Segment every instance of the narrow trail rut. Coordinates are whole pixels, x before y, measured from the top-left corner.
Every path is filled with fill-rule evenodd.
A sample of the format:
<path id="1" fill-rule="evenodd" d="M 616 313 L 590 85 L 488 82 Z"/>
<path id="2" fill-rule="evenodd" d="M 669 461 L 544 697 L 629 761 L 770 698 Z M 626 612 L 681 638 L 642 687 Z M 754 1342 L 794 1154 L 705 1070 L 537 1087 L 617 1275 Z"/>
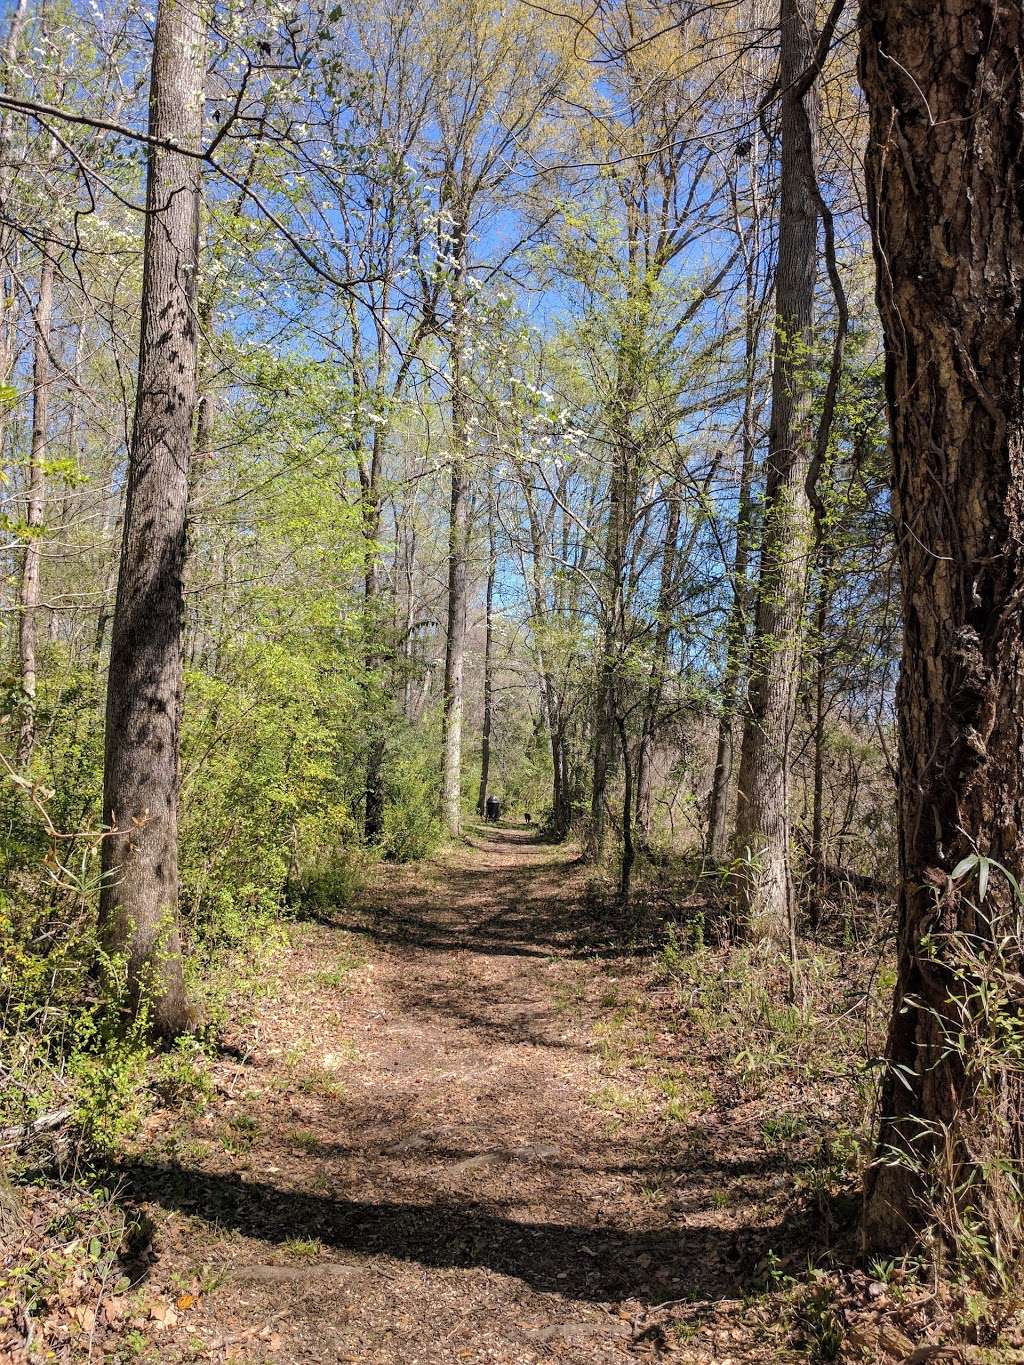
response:
<path id="1" fill-rule="evenodd" d="M 279 980 L 239 1039 L 240 1057 L 218 1063 L 217 1095 L 202 1117 L 152 1131 L 125 1173 L 126 1187 L 152 1214 L 151 1278 L 170 1306 L 160 1359 L 375 1363 L 613 1361 L 669 1353 L 678 1359 L 728 1361 L 783 1358 L 758 1351 L 729 1267 L 736 1231 L 710 1204 L 704 1176 L 668 1172 L 639 1117 L 610 1113 L 602 1098 L 601 1051 L 594 1023 L 615 974 L 614 961 L 575 949 L 582 875 L 565 854 L 518 829 L 475 831 L 468 846 L 440 862 L 381 872 L 380 883 L 355 912 L 297 926 Z M 722 1330 L 701 1348 L 665 1331 L 665 1303 L 701 1299 Z"/>

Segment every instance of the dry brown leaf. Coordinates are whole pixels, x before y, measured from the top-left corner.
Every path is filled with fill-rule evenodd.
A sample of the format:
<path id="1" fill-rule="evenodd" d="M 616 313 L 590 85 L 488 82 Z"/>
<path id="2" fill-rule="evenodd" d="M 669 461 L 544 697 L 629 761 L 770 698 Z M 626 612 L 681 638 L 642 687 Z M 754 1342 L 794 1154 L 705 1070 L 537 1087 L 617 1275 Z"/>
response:
<path id="1" fill-rule="evenodd" d="M 86 1333 L 90 1334 L 94 1331 L 96 1324 L 96 1313 L 93 1307 L 89 1305 L 77 1305 L 70 1310 L 70 1317 Z"/>
<path id="2" fill-rule="evenodd" d="M 123 1316 L 125 1305 L 124 1298 L 116 1296 L 109 1296 L 101 1300 L 100 1307 L 106 1322 L 110 1325 L 115 1325 Z"/>
<path id="3" fill-rule="evenodd" d="M 150 1307 L 150 1318 L 161 1328 L 171 1328 L 177 1323 L 177 1314 L 175 1310 L 169 1303 L 158 1301 Z"/>

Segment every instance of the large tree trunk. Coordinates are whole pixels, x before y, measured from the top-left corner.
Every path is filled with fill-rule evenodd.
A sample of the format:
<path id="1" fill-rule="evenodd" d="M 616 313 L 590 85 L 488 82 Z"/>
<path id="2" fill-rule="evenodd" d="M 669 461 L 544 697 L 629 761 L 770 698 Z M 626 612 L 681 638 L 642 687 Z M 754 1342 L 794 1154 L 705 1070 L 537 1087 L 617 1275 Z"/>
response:
<path id="1" fill-rule="evenodd" d="M 448 600 L 445 666 L 443 690 L 443 732 L 442 815 L 448 834 L 457 835 L 461 828 L 461 764 L 464 699 L 464 662 L 467 612 L 467 582 L 469 475 L 469 416 L 463 361 L 467 324 L 465 225 L 461 214 L 454 251 L 458 264 L 453 289 L 453 313 L 451 347 L 451 408 L 452 428 L 451 491 L 449 521 Z"/>
<path id="2" fill-rule="evenodd" d="M 811 538 L 811 517 L 805 485 L 811 456 L 811 351 L 817 248 L 817 214 L 815 166 L 816 99 L 813 88 L 802 96 L 796 84 L 810 65 L 814 44 L 814 0 L 782 0 L 780 17 L 781 159 L 781 186 L 776 301 L 776 334 L 762 548 L 750 666 L 749 707 L 742 751 L 736 845 L 746 864 L 738 880 L 739 918 L 753 938 L 787 943 L 792 933 L 792 893 L 789 854 L 789 743 L 795 717 L 807 564 Z"/>
<path id="3" fill-rule="evenodd" d="M 42 544 L 41 534 L 45 508 L 46 488 L 45 462 L 49 419 L 50 357 L 54 262 L 52 251 L 48 247 L 43 250 L 34 323 L 33 370 L 33 401 L 29 474 L 26 501 L 27 536 L 23 561 L 20 597 L 19 656 L 22 708 L 17 751 L 18 765 L 25 766 L 31 757 L 35 740 L 35 712 L 37 675 L 36 654 Z"/>
<path id="4" fill-rule="evenodd" d="M 993 1227 L 991 1190 L 1007 1160 L 1019 1172 L 1024 1139 L 1020 1077 L 982 1075 L 984 1049 L 970 1055 L 944 1045 L 950 1014 L 964 1009 L 999 956 L 993 940 L 1020 916 L 1010 886 L 996 871 L 979 914 L 979 886 L 973 877 L 952 883 L 949 872 L 971 852 L 998 860 L 1019 878 L 1024 844 L 1024 315 L 1021 300 L 1024 259 L 1024 16 L 1019 5 L 986 0 L 933 0 L 927 7 L 898 0 L 862 0 L 861 78 L 871 112 L 867 177 L 886 353 L 887 387 L 894 456 L 894 496 L 904 607 L 903 670 L 899 693 L 900 767 L 900 847 L 899 964 L 875 1165 L 868 1183 L 864 1229 L 870 1247 L 901 1248 L 922 1219 L 923 1167 L 941 1154 L 955 1185 L 974 1179 L 971 1199 L 1007 1266 L 1023 1250 L 1016 1198 L 1003 1199 L 1012 1226 Z M 972 936 L 978 963 L 959 985 L 949 967 L 950 933 Z M 1011 938 L 1009 969 L 1019 983 L 1021 944 Z M 983 1166 L 971 1142 L 980 1127 L 990 1150 Z M 885 1161 L 893 1150 L 906 1158 L 898 1164 Z"/>
<path id="5" fill-rule="evenodd" d="M 103 840 L 102 926 L 107 948 L 126 960 L 130 1008 L 144 1014 L 153 1033 L 169 1038 L 194 1025 L 183 982 L 178 914 L 178 858 L 179 734 L 182 682 L 182 590 L 189 467 L 197 383 L 198 332 L 195 315 L 201 163 L 193 156 L 151 145 L 149 154 L 141 329 L 137 398 L 129 458 L 122 550 L 113 623 L 107 700 L 104 781 L 104 820 L 112 832 Z M 154 45 L 149 124 L 151 137 L 189 149 L 199 148 L 202 128 L 205 32 L 197 4 L 160 0 Z"/>

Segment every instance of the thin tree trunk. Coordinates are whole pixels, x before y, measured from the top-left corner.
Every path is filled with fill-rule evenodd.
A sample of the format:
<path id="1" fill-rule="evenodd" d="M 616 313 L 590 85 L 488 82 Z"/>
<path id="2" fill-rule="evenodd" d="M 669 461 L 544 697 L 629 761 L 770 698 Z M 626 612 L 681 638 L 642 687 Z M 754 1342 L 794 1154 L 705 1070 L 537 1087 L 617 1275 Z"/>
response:
<path id="1" fill-rule="evenodd" d="M 903 1249 L 927 1214 L 928 1166 L 941 1158 L 947 1185 L 970 1186 L 969 1201 L 1005 1267 L 1018 1265 L 1022 1249 L 1018 1197 L 1011 1180 L 1024 1154 L 1024 1100 L 1020 1075 L 980 1070 L 995 1041 L 971 1053 L 947 1045 L 956 1007 L 981 1028 L 975 1012 L 988 997 L 983 977 L 1009 951 L 1013 1002 L 1021 972 L 1020 907 L 1007 880 L 995 870 L 982 905 L 974 876 L 954 883 L 949 874 L 966 855 L 992 857 L 1020 878 L 1024 853 L 1024 318 L 1020 304 L 1024 235 L 1024 77 L 1024 17 L 1020 7 L 989 0 L 937 0 L 924 7 L 897 0 L 862 0 L 860 73 L 870 112 L 867 183 L 886 351 L 886 385 L 894 455 L 893 496 L 900 559 L 904 632 L 898 711 L 900 748 L 898 976 L 881 1097 L 878 1154 L 866 1191 L 865 1236 L 870 1248 Z M 970 934 L 977 964 L 958 982 L 941 946 Z M 978 1160 L 977 1138 L 986 1142 L 985 1161 Z M 994 1211 L 1001 1202 L 1007 1216 L 1003 1227 Z"/>
<path id="2" fill-rule="evenodd" d="M 7 434 L 10 423 L 10 382 L 17 356 L 20 293 L 15 282 L 18 266 L 18 245 L 16 241 L 7 240 L 0 226 L 0 315 L 0 460 L 5 457 L 7 442 Z"/>
<path id="3" fill-rule="evenodd" d="M 19 653 L 22 710 L 17 751 L 18 766 L 28 765 L 34 747 L 37 670 L 36 654 L 42 544 L 41 533 L 45 509 L 46 485 L 45 463 L 49 421 L 50 357 L 54 262 L 51 250 L 47 246 L 43 251 L 40 269 L 38 297 L 34 322 L 33 369 L 33 402 L 29 475 L 26 502 L 27 537 L 24 555 L 20 596 Z"/>
<path id="4" fill-rule="evenodd" d="M 616 379 L 606 412 L 612 440 L 612 461 L 609 482 L 609 504 L 604 556 L 601 646 L 593 719 L 591 816 L 586 855 L 596 860 L 602 857 L 607 839 L 606 801 L 618 744 L 617 723 L 620 708 L 621 654 L 625 643 L 627 608 L 625 585 L 627 551 L 635 523 L 636 490 L 640 452 L 633 426 L 640 399 L 651 299 L 649 278 L 637 254 L 637 239 L 631 235 L 629 249 L 629 277 L 625 314 L 617 344 Z"/>
<path id="5" fill-rule="evenodd" d="M 652 815 L 653 787 L 652 771 L 653 753 L 669 660 L 669 647 L 675 591 L 677 550 L 681 513 L 678 481 L 674 479 L 669 491 L 668 509 L 663 547 L 653 657 L 643 712 L 635 769 L 635 790 L 636 828 L 646 840 L 650 834 Z"/>
<path id="6" fill-rule="evenodd" d="M 593 861 L 602 858 L 607 838 L 606 800 L 612 761 L 612 747 L 615 741 L 614 720 L 614 687 L 615 667 L 613 658 L 614 642 L 610 632 L 606 631 L 602 651 L 593 716 L 591 805 L 590 820 L 586 848 L 587 857 Z"/>
<path id="7" fill-rule="evenodd" d="M 93 666 L 98 676 L 102 669 L 102 656 L 112 612 L 110 604 L 116 588 L 118 565 L 119 560 L 115 548 L 118 538 L 118 532 L 123 528 L 123 512 L 124 492 L 123 485 L 115 488 L 113 479 L 104 502 L 102 543 L 111 538 L 93 644 Z"/>
<path id="8" fill-rule="evenodd" d="M 593 718 L 591 813 L 586 852 L 589 859 L 598 860 L 603 856 L 607 837 L 606 803 L 617 741 L 616 720 L 618 677 L 618 655 L 624 628 L 623 579 L 625 568 L 627 505 L 631 469 L 635 456 L 629 430 L 629 422 L 635 400 L 634 376 L 631 369 L 628 377 L 622 376 L 613 402 L 612 423 L 617 435 L 613 452 L 609 491 L 609 507 L 604 560 L 604 593 L 601 644 Z M 636 359 L 624 339 L 620 346 L 620 366 L 628 369 Z"/>
<path id="9" fill-rule="evenodd" d="M 81 426 L 81 403 L 83 391 L 82 381 L 86 322 L 85 310 L 78 320 L 71 372 L 71 392 L 66 425 L 66 456 L 76 467 L 81 468 L 86 457 L 86 438 Z M 77 609 L 71 608 L 66 614 L 54 601 L 49 608 L 47 633 L 49 642 L 54 643 L 60 638 L 62 624 L 66 629 L 66 638 L 69 645 L 74 644 L 77 660 L 82 636 Z M 63 545 L 72 522 L 75 494 L 69 483 L 64 485 L 55 530 Z"/>
<path id="10" fill-rule="evenodd" d="M 781 189 L 776 297 L 776 333 L 765 501 L 765 519 L 750 666 L 749 705 L 741 759 L 736 844 L 745 865 L 738 879 L 739 920 L 751 937 L 786 944 L 793 939 L 793 911 L 789 848 L 789 744 L 796 711 L 807 564 L 811 541 L 810 509 L 805 485 L 812 452 L 811 407 L 811 364 L 818 221 L 815 166 L 816 100 L 813 87 L 801 96 L 796 84 L 810 65 L 814 48 L 814 6 L 811 0 L 782 0 L 780 22 L 782 111 L 781 116 Z"/>
<path id="11" fill-rule="evenodd" d="M 466 226 L 461 213 L 453 249 L 458 263 L 453 288 L 453 313 L 451 347 L 451 406 L 452 428 L 451 482 L 449 529 L 447 632 L 443 692 L 443 738 L 442 814 L 448 834 L 457 835 L 461 828 L 461 765 L 464 698 L 464 662 L 467 612 L 467 554 L 469 487 L 468 467 L 469 447 L 468 420 L 469 416 L 463 360 L 467 329 L 466 264 Z"/>
<path id="12" fill-rule="evenodd" d="M 193 447 L 189 463 L 187 500 L 190 507 L 195 507 L 201 482 L 213 461 L 213 426 L 216 413 L 216 399 L 207 375 L 209 364 L 209 343 L 212 338 L 215 297 L 213 290 L 207 289 L 199 292 L 197 307 L 198 332 L 197 379 Z M 184 616 L 182 654 L 190 670 L 206 657 L 210 633 L 206 595 L 190 593 L 193 570 L 193 545 L 187 536 L 182 570 L 186 608 Z"/>
<path id="13" fill-rule="evenodd" d="M 19 292 L 13 279 L 17 268 L 18 240 L 13 224 L 0 223 L 0 389 L 6 389 L 10 382 L 16 357 Z M 19 0 L 12 13 L 3 52 L 0 80 L 6 90 L 12 93 L 18 46 L 27 15 L 27 0 Z M 15 174 L 12 152 L 12 122 L 15 114 L 10 109 L 0 108 L 0 202 L 6 204 Z M 0 460 L 3 456 L 10 413 L 9 395 L 0 396 Z"/>
<path id="14" fill-rule="evenodd" d="M 829 545 L 822 543 L 819 550 L 819 580 L 814 612 L 815 665 L 813 744 L 813 780 L 810 859 L 815 888 L 814 919 L 816 924 L 824 886 L 826 859 L 824 844 L 824 779 L 827 711 L 826 682 L 828 663 L 826 636 L 831 589 L 832 552 Z"/>
<path id="15" fill-rule="evenodd" d="M 616 714 L 615 721 L 620 743 L 623 767 L 624 788 L 623 801 L 623 849 L 620 870 L 620 880 L 619 893 L 622 905 L 628 905 L 630 896 L 632 875 L 635 859 L 633 796 L 634 792 L 633 767 L 629 750 L 629 741 L 627 728 L 624 719 Z"/>
<path id="16" fill-rule="evenodd" d="M 542 628 L 549 616 L 558 616 L 557 587 L 554 601 L 549 612 L 541 568 L 544 552 L 544 531 L 528 479 L 521 468 L 520 475 L 530 525 L 531 567 L 530 575 L 523 567 L 524 580 L 530 593 L 533 616 L 536 622 L 535 645 L 542 684 L 542 702 L 552 758 L 552 815 L 553 833 L 562 838 L 569 832 L 572 821 L 572 801 L 566 757 L 562 703 L 544 639 L 545 632 Z"/>
<path id="17" fill-rule="evenodd" d="M 728 820 L 730 792 L 734 762 L 736 714 L 745 632 L 743 628 L 743 609 L 737 593 L 734 597 L 727 627 L 727 659 L 723 680 L 715 765 L 709 798 L 707 847 L 711 857 L 722 861 L 728 853 Z"/>
<path id="18" fill-rule="evenodd" d="M 403 701 L 403 713 L 407 722 L 412 720 L 413 679 L 412 674 L 413 642 L 415 614 L 415 591 L 416 550 L 415 531 L 406 529 L 403 534 L 404 575 L 406 588 L 406 610 L 404 628 L 402 639 L 402 656 L 405 671 Z"/>
<path id="19" fill-rule="evenodd" d="M 101 922 L 107 949 L 125 960 L 130 1008 L 159 1036 L 172 1037 L 195 1025 L 183 982 L 179 923 L 177 823 L 180 776 L 179 734 L 182 693 L 182 590 L 189 469 L 197 388 L 198 335 L 195 315 L 201 163 L 186 154 L 151 145 L 149 152 L 141 330 L 136 408 L 129 458 L 122 550 L 113 623 L 107 697 L 103 817 L 111 833 L 103 840 Z M 153 56 L 149 130 L 154 139 L 197 150 L 202 136 L 205 24 L 197 5 L 160 0 Z"/>
<path id="20" fill-rule="evenodd" d="M 379 567 L 378 563 L 381 520 L 380 482 L 381 440 L 380 427 L 374 424 L 369 467 L 360 471 L 364 537 L 364 597 L 365 627 L 369 633 L 370 642 L 366 657 L 368 688 L 373 689 L 382 658 L 377 636 L 381 624 L 378 618 L 380 603 Z M 385 740 L 378 718 L 373 718 L 367 750 L 365 785 L 364 836 L 368 843 L 378 843 L 382 832 L 385 799 L 384 776 Z"/>
<path id="21" fill-rule="evenodd" d="M 384 775 L 385 744 L 383 735 L 373 734 L 370 738 L 367 751 L 365 797 L 364 837 L 369 844 L 380 842 L 382 832 L 385 798 Z"/>
<path id="22" fill-rule="evenodd" d="M 16 66 L 18 44 L 28 16 L 28 0 L 17 0 L 10 15 L 10 21 L 4 46 L 2 75 L 5 87 L 10 90 Z M 14 113 L 6 108 L 0 111 L 0 174 L 3 180 L 3 188 L 6 193 L 9 183 L 10 159 L 10 124 Z M 10 229 L 4 228 L 5 233 Z"/>
<path id="23" fill-rule="evenodd" d="M 567 833 L 571 819 L 566 817 L 566 796 L 563 746 L 557 722 L 549 720 L 549 741 L 552 758 L 552 831 L 559 839 Z"/>
<path id="24" fill-rule="evenodd" d="M 744 393 L 741 423 L 741 460 L 737 504 L 736 537 L 732 569 L 732 597 L 726 632 L 726 651 L 715 765 L 708 801 L 707 851 L 713 859 L 724 860 L 729 852 L 729 810 L 736 749 L 736 732 L 748 652 L 750 594 L 748 581 L 753 483 L 755 470 L 760 389 L 758 364 L 765 300 L 761 289 L 762 203 L 758 179 L 762 159 L 760 133 L 754 132 L 748 154 L 748 204 L 742 205 L 737 186 L 732 193 L 734 225 L 744 259 L 745 298 L 744 321 Z"/>
<path id="25" fill-rule="evenodd" d="M 728 814 L 734 759 L 736 717 L 742 677 L 747 655 L 748 607 L 748 571 L 752 489 L 756 444 L 753 389 L 755 377 L 756 345 L 748 323 L 747 362 L 748 367 L 742 431 L 742 451 L 737 512 L 736 541 L 733 564 L 733 594 L 726 631 L 727 656 L 723 681 L 716 758 L 708 809 L 708 851 L 713 859 L 723 860 L 727 855 L 729 838 Z"/>
<path id="26" fill-rule="evenodd" d="M 549 692 L 549 707 L 554 710 L 554 718 L 551 723 L 550 739 L 553 768 L 552 795 L 553 799 L 552 812 L 553 833 L 559 838 L 565 838 L 569 833 L 573 825 L 575 772 L 571 760 L 562 705 L 552 682 Z"/>
<path id="27" fill-rule="evenodd" d="M 485 813 L 489 778 L 493 699 L 493 603 L 497 564 L 495 521 L 492 490 L 488 488 L 488 542 L 489 552 L 485 604 L 485 635 L 481 771 L 477 810 L 481 818 Z"/>
<path id="28" fill-rule="evenodd" d="M 461 453 L 453 453 L 451 476 L 447 629 L 443 694 L 443 777 L 442 800 L 444 822 L 449 834 L 458 834 L 461 827 L 461 762 L 464 697 L 464 663 L 467 605 L 467 547 L 469 486 Z M 463 401 L 453 396 L 453 422 L 461 422 L 464 414 Z"/>

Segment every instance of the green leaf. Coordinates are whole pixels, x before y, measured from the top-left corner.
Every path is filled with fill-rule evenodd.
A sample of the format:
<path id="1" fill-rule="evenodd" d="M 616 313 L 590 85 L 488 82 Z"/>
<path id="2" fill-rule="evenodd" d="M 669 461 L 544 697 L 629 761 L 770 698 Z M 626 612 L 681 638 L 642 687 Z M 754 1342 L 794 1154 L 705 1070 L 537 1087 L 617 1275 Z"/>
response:
<path id="1" fill-rule="evenodd" d="M 978 863 L 979 869 L 978 888 L 980 901 L 984 901 L 987 892 L 991 865 L 988 859 L 980 857 Z"/>
<path id="2" fill-rule="evenodd" d="M 961 860 L 952 871 L 951 876 L 952 880 L 959 880 L 974 868 L 977 864 L 979 859 L 977 854 L 972 853 Z"/>

